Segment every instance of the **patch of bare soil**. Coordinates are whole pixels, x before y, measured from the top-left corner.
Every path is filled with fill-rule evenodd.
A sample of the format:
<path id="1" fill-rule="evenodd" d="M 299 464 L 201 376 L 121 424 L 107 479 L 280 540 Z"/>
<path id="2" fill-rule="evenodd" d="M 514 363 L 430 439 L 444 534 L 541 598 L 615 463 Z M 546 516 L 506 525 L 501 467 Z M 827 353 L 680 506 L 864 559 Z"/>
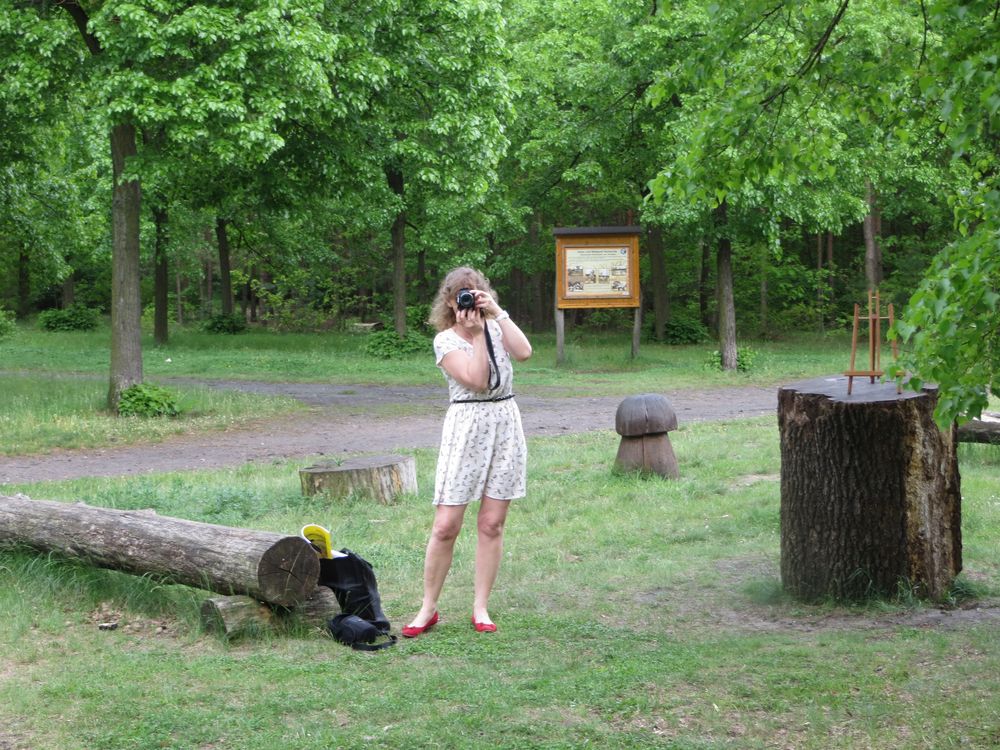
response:
<path id="1" fill-rule="evenodd" d="M 744 593 L 753 583 L 778 581 L 780 574 L 776 562 L 770 559 L 738 557 L 716 561 L 715 568 L 720 580 L 716 587 L 695 582 L 682 589 L 655 588 L 636 592 L 633 597 L 634 602 L 654 609 L 663 608 L 671 612 L 675 627 L 684 631 L 699 627 L 739 633 L 808 633 L 828 631 L 866 631 L 891 633 L 904 629 L 930 629 L 940 631 L 985 625 L 1000 628 L 1000 600 L 994 597 L 970 601 L 952 606 L 921 605 L 916 607 L 891 609 L 883 613 L 866 609 L 814 607 L 783 602 L 757 603 Z"/>
<path id="2" fill-rule="evenodd" d="M 317 456 L 343 456 L 360 453 L 387 452 L 437 446 L 447 401 L 444 387 L 367 386 L 361 385 L 340 386 L 310 383 L 271 383 L 244 381 L 197 381 L 189 379 L 181 382 L 295 398 L 311 407 L 308 413 L 261 422 L 219 433 L 174 437 L 160 443 L 0 458 L 0 485 L 52 481 L 91 476 L 116 476 L 237 466 L 245 463 Z M 553 436 L 614 428 L 615 414 L 622 397 L 553 397 L 529 392 L 517 397 L 526 434 Z M 776 413 L 776 388 L 741 387 L 664 393 L 674 406 L 680 424 L 709 420 L 729 420 Z"/>

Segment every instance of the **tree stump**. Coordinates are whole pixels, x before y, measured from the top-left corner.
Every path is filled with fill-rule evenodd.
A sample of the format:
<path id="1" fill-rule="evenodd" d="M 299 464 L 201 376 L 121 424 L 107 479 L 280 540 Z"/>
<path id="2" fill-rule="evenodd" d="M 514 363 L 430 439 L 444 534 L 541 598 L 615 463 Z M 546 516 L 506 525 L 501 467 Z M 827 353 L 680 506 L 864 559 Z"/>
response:
<path id="1" fill-rule="evenodd" d="M 676 458 L 667 432 L 677 429 L 677 418 L 672 406 L 664 396 L 657 394 L 644 394 L 626 398 L 620 404 L 616 413 L 616 431 L 622 436 L 614 465 L 620 469 L 628 471 L 637 470 L 670 478 L 680 477 Z"/>
<path id="2" fill-rule="evenodd" d="M 830 596 L 840 600 L 897 594 L 902 584 L 921 596 L 939 600 L 945 597 L 952 582 L 961 569 L 960 485 L 954 428 L 943 433 L 932 420 L 938 392 L 931 386 L 920 392 L 897 393 L 895 384 L 858 382 L 848 397 L 846 378 L 831 376 L 780 387 L 777 404 L 781 452 L 781 577 L 785 589 L 801 599 L 814 600 Z"/>
<path id="3" fill-rule="evenodd" d="M 276 605 L 291 606 L 305 599 L 316 585 L 319 577 L 319 562 L 311 544 L 301 537 L 214 525 L 161 516 L 150 510 L 130 511 L 51 501 L 33 500 L 20 496 L 0 496 L 0 544 L 19 544 L 43 551 L 82 558 L 95 565 L 206 589 L 225 594 L 245 594 Z"/>
<path id="4" fill-rule="evenodd" d="M 344 498 L 352 494 L 370 497 L 382 503 L 390 503 L 401 493 L 417 493 L 417 485 L 415 461 L 412 456 L 392 455 L 352 458 L 339 464 L 327 464 L 311 466 L 300 470 L 300 479 L 303 494 L 307 496 L 321 494 L 334 498 Z"/>

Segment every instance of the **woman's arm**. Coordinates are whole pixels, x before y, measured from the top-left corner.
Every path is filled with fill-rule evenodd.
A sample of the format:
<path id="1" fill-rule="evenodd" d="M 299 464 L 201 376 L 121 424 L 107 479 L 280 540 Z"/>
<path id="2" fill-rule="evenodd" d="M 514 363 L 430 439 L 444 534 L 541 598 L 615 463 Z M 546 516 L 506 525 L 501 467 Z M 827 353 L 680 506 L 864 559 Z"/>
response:
<path id="1" fill-rule="evenodd" d="M 513 359 L 520 361 L 526 361 L 532 354 L 532 347 L 527 337 L 521 329 L 513 322 L 508 313 L 502 309 L 491 295 L 475 290 L 477 309 L 482 309 L 488 316 L 493 318 L 500 326 L 503 333 L 503 346 Z"/>
<path id="2" fill-rule="evenodd" d="M 471 357 L 464 350 L 455 350 L 445 355 L 441 361 L 441 366 L 447 373 L 464 387 L 474 392 L 487 391 L 490 371 L 482 317 L 478 310 L 459 310 L 456 315 L 458 325 L 472 334 L 472 343 L 473 351 Z"/>

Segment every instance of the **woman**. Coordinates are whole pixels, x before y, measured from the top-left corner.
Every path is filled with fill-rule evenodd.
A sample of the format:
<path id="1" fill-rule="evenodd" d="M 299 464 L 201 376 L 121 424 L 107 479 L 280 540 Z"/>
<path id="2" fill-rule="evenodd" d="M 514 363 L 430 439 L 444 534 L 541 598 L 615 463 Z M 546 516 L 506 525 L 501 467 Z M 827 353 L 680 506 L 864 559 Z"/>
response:
<path id="1" fill-rule="evenodd" d="M 445 418 L 437 467 L 434 498 L 435 516 L 425 555 L 423 603 L 418 614 L 401 632 L 406 637 L 416 637 L 439 622 L 437 603 L 452 561 L 455 542 L 462 526 L 466 505 L 479 499 L 472 622 L 477 632 L 497 631 L 488 611 L 488 601 L 502 557 L 503 532 L 510 501 L 525 496 L 526 448 L 518 407 L 513 399 L 511 358 L 524 362 L 533 352 L 526 336 L 498 304 L 486 278 L 473 268 L 457 267 L 442 280 L 429 320 L 439 332 L 434 339 L 435 358 L 448 384 L 451 403 Z"/>

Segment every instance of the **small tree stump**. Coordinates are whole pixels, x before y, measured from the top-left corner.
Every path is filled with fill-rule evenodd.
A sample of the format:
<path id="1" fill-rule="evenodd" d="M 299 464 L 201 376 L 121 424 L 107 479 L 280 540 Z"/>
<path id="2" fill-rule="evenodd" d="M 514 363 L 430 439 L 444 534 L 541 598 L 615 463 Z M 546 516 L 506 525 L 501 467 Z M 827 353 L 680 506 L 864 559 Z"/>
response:
<path id="1" fill-rule="evenodd" d="M 846 377 L 827 377 L 780 387 L 777 400 L 781 453 L 781 577 L 785 589 L 801 599 L 813 600 L 831 596 L 842 600 L 897 593 L 901 584 L 910 586 L 919 595 L 942 600 L 961 567 L 960 486 L 954 428 L 943 433 L 932 420 L 938 392 L 932 386 L 920 392 L 897 393 L 895 384 L 856 382 L 849 397 Z"/>
<path id="2" fill-rule="evenodd" d="M 677 420 L 675 412 L 667 399 L 660 394 L 644 394 L 625 398 L 616 411 L 616 431 L 622 436 L 615 463 L 618 468 L 626 471 L 637 470 L 670 478 L 679 478 L 679 471 L 676 457 L 669 439 L 668 432 L 677 429 Z"/>
<path id="3" fill-rule="evenodd" d="M 415 460 L 412 456 L 384 455 L 351 459 L 339 464 L 326 464 L 312 466 L 299 470 L 303 495 L 323 494 L 333 498 L 342 498 L 355 494 L 371 497 L 382 503 L 390 503 L 401 493 L 417 493 L 417 486 Z"/>

